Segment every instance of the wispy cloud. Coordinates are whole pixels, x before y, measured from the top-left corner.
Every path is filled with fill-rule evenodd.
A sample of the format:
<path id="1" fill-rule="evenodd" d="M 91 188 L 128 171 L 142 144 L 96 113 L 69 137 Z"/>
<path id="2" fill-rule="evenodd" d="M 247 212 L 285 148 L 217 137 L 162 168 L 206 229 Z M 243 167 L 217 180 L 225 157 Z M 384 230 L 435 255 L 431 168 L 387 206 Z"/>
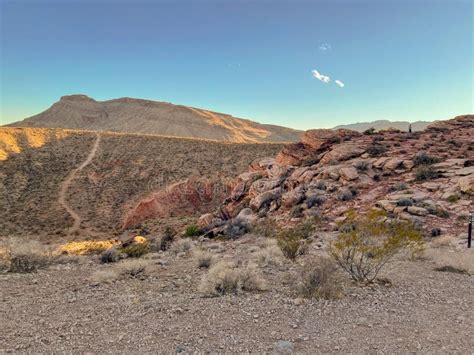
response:
<path id="1" fill-rule="evenodd" d="M 341 81 L 339 80 L 335 80 L 335 82 L 334 80 L 335 84 L 342 88 L 346 85 Z"/>
<path id="2" fill-rule="evenodd" d="M 331 45 L 328 43 L 324 43 L 320 44 L 318 48 L 321 52 L 325 52 L 331 50 Z"/>
<path id="3" fill-rule="evenodd" d="M 312 75 L 314 78 L 319 80 L 325 83 L 327 83 L 331 80 L 329 76 L 324 75 L 320 73 L 316 70 L 312 70 Z"/>

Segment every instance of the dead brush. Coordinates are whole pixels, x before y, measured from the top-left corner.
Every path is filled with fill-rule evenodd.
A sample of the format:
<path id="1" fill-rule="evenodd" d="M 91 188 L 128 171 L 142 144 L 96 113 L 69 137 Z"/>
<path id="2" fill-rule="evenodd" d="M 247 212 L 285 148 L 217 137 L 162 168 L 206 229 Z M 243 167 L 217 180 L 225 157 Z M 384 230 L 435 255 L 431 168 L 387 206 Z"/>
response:
<path id="1" fill-rule="evenodd" d="M 252 265 L 239 268 L 234 265 L 224 262 L 219 262 L 210 268 L 208 272 L 201 280 L 199 287 L 199 291 L 206 296 L 217 296 L 229 294 L 237 294 L 241 292 L 246 292 L 261 291 L 265 290 L 265 281 L 261 277 L 255 266 Z"/>
<path id="2" fill-rule="evenodd" d="M 3 264 L 5 270 L 14 273 L 28 273 L 37 271 L 39 269 L 49 266 L 52 262 L 53 258 L 53 254 L 51 249 L 37 241 L 29 240 L 22 240 L 14 238 L 10 238 L 2 242 L 2 246 L 0 248 L 2 250 L 1 257 L 1 264 Z"/>
<path id="3" fill-rule="evenodd" d="M 301 279 L 297 291 L 299 295 L 305 298 L 312 298 L 329 300 L 338 298 L 342 293 L 342 283 L 337 266 L 333 261 L 327 258 L 323 258 L 312 262 L 304 266 L 301 276 Z"/>
<path id="4" fill-rule="evenodd" d="M 212 265 L 213 261 L 214 258 L 212 254 L 208 252 L 203 250 L 198 250 L 200 251 L 195 252 L 194 255 L 197 262 L 198 268 L 203 268 L 207 269 Z"/>

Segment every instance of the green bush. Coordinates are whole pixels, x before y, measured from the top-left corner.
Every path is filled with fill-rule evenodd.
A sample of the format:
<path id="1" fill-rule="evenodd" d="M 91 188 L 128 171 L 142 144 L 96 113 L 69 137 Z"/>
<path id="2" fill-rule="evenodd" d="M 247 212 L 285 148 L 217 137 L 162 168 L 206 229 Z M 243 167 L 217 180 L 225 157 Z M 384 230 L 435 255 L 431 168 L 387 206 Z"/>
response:
<path id="1" fill-rule="evenodd" d="M 200 231 L 199 227 L 195 224 L 193 224 L 186 227 L 185 234 L 186 236 L 190 237 L 194 236 L 199 235 Z"/>
<path id="2" fill-rule="evenodd" d="M 305 251 L 308 245 L 309 241 L 308 239 L 315 227 L 315 221 L 308 220 L 301 223 L 297 226 L 292 228 L 288 228 L 283 230 L 278 233 L 277 238 L 277 244 L 280 249 L 285 257 L 289 259 L 294 261 L 298 255 L 302 255 Z"/>
<path id="3" fill-rule="evenodd" d="M 129 257 L 138 258 L 146 254 L 150 251 L 150 247 L 148 243 L 138 243 L 136 244 L 132 244 L 122 249 L 122 252 L 128 256 Z"/>
<path id="4" fill-rule="evenodd" d="M 348 213 L 344 224 L 348 224 L 352 228 L 339 228 L 344 231 L 339 234 L 334 242 L 330 245 L 330 253 L 338 265 L 351 276 L 352 279 L 358 282 L 372 282 L 377 276 L 380 271 L 396 254 L 405 249 L 415 252 L 422 246 L 423 242 L 421 233 L 410 223 L 396 220 L 387 220 L 386 216 L 383 212 L 376 210 L 369 211 L 367 215 L 358 217 L 355 211 L 351 209 Z"/>

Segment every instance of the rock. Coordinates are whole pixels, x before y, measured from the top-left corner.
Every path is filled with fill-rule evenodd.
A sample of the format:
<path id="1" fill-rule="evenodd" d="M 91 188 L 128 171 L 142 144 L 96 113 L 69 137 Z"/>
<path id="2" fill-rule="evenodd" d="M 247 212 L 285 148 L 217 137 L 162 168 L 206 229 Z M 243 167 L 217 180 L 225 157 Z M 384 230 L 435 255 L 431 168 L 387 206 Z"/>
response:
<path id="1" fill-rule="evenodd" d="M 259 179 L 263 177 L 261 171 L 256 171 L 252 172 L 246 172 L 241 174 L 236 178 L 239 180 L 243 182 L 252 182 Z"/>
<path id="2" fill-rule="evenodd" d="M 422 184 L 423 187 L 430 191 L 436 191 L 440 188 L 440 184 L 438 183 L 431 182 L 427 182 Z"/>
<path id="3" fill-rule="evenodd" d="M 258 159 L 253 161 L 250 165 L 250 169 L 252 172 L 256 172 L 265 170 L 272 165 L 275 164 L 276 160 L 274 158 L 266 157 L 268 158 Z"/>
<path id="4" fill-rule="evenodd" d="M 337 131 L 329 129 L 313 129 L 305 132 L 301 138 L 301 142 L 306 146 L 311 148 L 313 150 L 321 150 L 326 148 L 332 144 L 340 142 L 342 137 Z"/>
<path id="5" fill-rule="evenodd" d="M 282 195 L 282 203 L 281 201 L 282 206 L 289 208 L 298 204 L 303 200 L 305 196 L 304 187 L 300 185 L 296 188 L 287 192 Z"/>
<path id="6" fill-rule="evenodd" d="M 403 161 L 402 159 L 394 158 L 385 162 L 384 166 L 383 164 L 383 169 L 385 170 L 392 171 L 397 169 L 403 165 Z"/>
<path id="7" fill-rule="evenodd" d="M 291 165 L 296 166 L 301 164 L 310 155 L 310 151 L 301 143 L 295 143 L 286 146 L 279 152 L 276 158 L 276 162 L 282 165 Z"/>
<path id="8" fill-rule="evenodd" d="M 351 143 L 343 143 L 335 146 L 321 158 L 321 163 L 325 163 L 324 164 L 335 161 L 335 162 L 344 161 L 359 156 L 365 152 L 365 148 L 359 144 Z"/>
<path id="9" fill-rule="evenodd" d="M 393 212 L 396 206 L 396 202 L 389 200 L 380 200 L 376 202 L 376 206 L 381 208 L 388 212 Z"/>
<path id="10" fill-rule="evenodd" d="M 255 211 L 256 211 L 260 210 L 263 206 L 267 205 L 274 200 L 280 197 L 281 195 L 281 189 L 279 188 L 272 189 L 274 190 L 264 192 L 258 195 L 251 200 L 249 204 L 251 208 Z"/>
<path id="11" fill-rule="evenodd" d="M 351 166 L 349 167 L 345 167 L 340 169 L 340 177 L 345 180 L 348 181 L 350 181 L 355 180 L 359 178 L 359 175 L 357 169 Z"/>
<path id="12" fill-rule="evenodd" d="M 280 352 L 293 352 L 294 348 L 294 346 L 292 342 L 283 340 L 280 340 L 274 343 L 274 347 L 275 351 Z"/>
<path id="13" fill-rule="evenodd" d="M 211 213 L 208 213 L 204 214 L 199 218 L 197 223 L 200 228 L 208 227 L 212 227 L 211 228 L 218 225 L 222 223 L 222 219 L 219 218 L 215 216 Z"/>
<path id="14" fill-rule="evenodd" d="M 237 201 L 245 194 L 246 190 L 246 184 L 245 182 L 241 182 L 237 184 L 232 191 L 230 197 L 232 200 Z"/>
<path id="15" fill-rule="evenodd" d="M 382 169 L 386 162 L 390 160 L 390 158 L 388 157 L 382 157 L 378 159 L 373 163 L 373 167 L 378 169 Z"/>
<path id="16" fill-rule="evenodd" d="M 282 180 L 279 178 L 267 179 L 269 178 L 262 178 L 252 183 L 249 190 L 249 195 L 251 198 L 256 196 L 264 192 L 269 191 L 279 186 L 280 185 Z"/>
<path id="17" fill-rule="evenodd" d="M 410 206 L 407 208 L 407 212 L 413 215 L 420 216 L 424 216 L 428 215 L 428 210 L 425 209 L 425 208 L 414 206 Z"/>
<path id="18" fill-rule="evenodd" d="M 403 165 L 407 170 L 411 170 L 415 165 L 413 161 L 411 160 L 403 160 L 402 165 L 403 163 Z"/>
<path id="19" fill-rule="evenodd" d="M 469 166 L 471 167 L 467 167 L 457 170 L 455 173 L 456 175 L 461 176 L 474 175 L 474 166 Z"/>
<path id="20" fill-rule="evenodd" d="M 243 208 L 239 213 L 234 219 L 237 223 L 242 222 L 240 223 L 244 223 L 251 224 L 256 218 L 256 217 L 253 212 L 250 208 Z"/>
<path id="21" fill-rule="evenodd" d="M 459 178 L 458 183 L 459 187 L 461 191 L 470 195 L 474 195 L 474 175 L 470 175 L 468 176 L 467 176 Z"/>
<path id="22" fill-rule="evenodd" d="M 286 176 L 289 172 L 291 169 L 287 166 L 283 166 L 277 163 L 276 163 L 266 168 L 268 176 L 270 179 L 275 178 L 281 178 L 286 177 Z"/>

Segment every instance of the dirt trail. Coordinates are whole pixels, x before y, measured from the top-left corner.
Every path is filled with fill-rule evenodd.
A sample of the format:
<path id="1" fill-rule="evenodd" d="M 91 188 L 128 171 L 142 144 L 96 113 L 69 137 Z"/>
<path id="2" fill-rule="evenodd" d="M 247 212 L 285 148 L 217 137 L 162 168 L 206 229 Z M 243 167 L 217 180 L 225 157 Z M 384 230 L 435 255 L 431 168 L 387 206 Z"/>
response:
<path id="1" fill-rule="evenodd" d="M 87 157 L 80 166 L 72 170 L 67 177 L 63 182 L 60 187 L 58 202 L 71 216 L 73 218 L 74 222 L 72 226 L 68 231 L 68 235 L 71 235 L 79 229 L 81 222 L 81 218 L 68 204 L 66 200 L 66 194 L 68 189 L 76 174 L 90 164 L 92 160 L 95 156 L 100 143 L 101 137 L 99 133 L 97 133 L 97 137 L 92 148 L 92 149 Z"/>

